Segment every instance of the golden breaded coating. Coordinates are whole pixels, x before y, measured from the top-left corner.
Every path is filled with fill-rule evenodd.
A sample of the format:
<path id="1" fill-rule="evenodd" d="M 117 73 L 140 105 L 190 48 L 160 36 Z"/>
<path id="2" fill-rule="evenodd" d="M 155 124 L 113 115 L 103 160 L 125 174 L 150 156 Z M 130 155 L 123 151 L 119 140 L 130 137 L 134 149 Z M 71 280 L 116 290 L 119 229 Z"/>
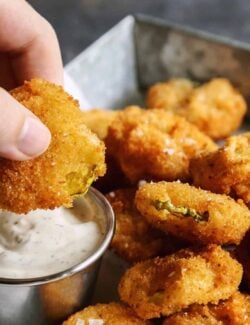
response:
<path id="1" fill-rule="evenodd" d="M 184 119 L 163 110 L 143 110 L 136 106 L 131 106 L 118 113 L 113 123 L 109 128 L 107 137 L 105 141 L 107 146 L 107 151 L 119 164 L 125 175 L 134 183 L 142 179 L 152 180 L 173 180 L 180 179 L 185 180 L 189 178 L 189 165 L 190 159 L 196 157 L 203 152 L 210 152 L 216 150 L 217 146 L 213 141 L 202 133 L 194 126 L 189 123 Z"/>
<path id="2" fill-rule="evenodd" d="M 247 207 L 238 203 L 231 198 L 225 195 L 215 194 L 208 191 L 202 190 L 189 185 L 178 182 L 160 182 L 158 183 L 147 183 L 138 189 L 135 200 L 137 209 L 152 225 L 161 230 L 192 242 L 206 244 L 210 243 L 219 244 L 239 244 L 250 226 L 250 212 Z"/>
<path id="3" fill-rule="evenodd" d="M 117 253 L 119 255 L 127 261 L 131 263 L 135 263 L 144 260 L 155 257 L 173 253 L 188 245 L 181 241 L 180 241 L 173 237 L 151 227 L 144 217 L 139 213 L 134 204 L 135 189 L 121 189 L 110 193 L 106 196 L 111 204 L 115 214 L 116 220 L 116 230 L 112 241 L 111 246 Z"/>
<path id="4" fill-rule="evenodd" d="M 236 256 L 239 262 L 242 264 L 243 268 L 243 279 L 244 283 L 249 290 L 250 290 L 250 231 L 248 231 L 248 232 L 236 250 Z"/>
<path id="5" fill-rule="evenodd" d="M 227 300 L 218 303 L 220 304 L 216 305 L 209 304 L 204 306 L 202 305 L 194 305 L 182 311 L 171 316 L 164 321 L 162 325 L 250 325 L 250 296 L 239 292 L 236 292 Z"/>
<path id="6" fill-rule="evenodd" d="M 123 187 L 129 186 L 129 182 L 121 170 L 119 166 L 115 160 L 110 155 L 106 155 L 105 159 L 107 167 L 107 170 L 105 176 L 97 179 L 97 181 L 92 185 L 103 193 L 107 193 L 113 190 Z M 106 138 L 109 126 L 112 124 L 117 114 L 117 111 L 108 110 L 102 109 L 93 109 L 93 110 L 82 112 L 86 126 L 93 132 L 102 140 Z"/>
<path id="7" fill-rule="evenodd" d="M 198 304 L 217 303 L 222 299 L 228 299 L 237 289 L 240 283 L 242 275 L 242 266 L 225 251 L 220 246 L 210 245 L 202 249 L 190 249 L 182 250 L 172 255 L 162 258 L 157 258 L 139 263 L 127 270 L 119 285 L 119 292 L 121 300 L 131 306 L 140 318 L 149 319 L 164 316 L 168 316 L 183 309 L 193 304 Z"/>
<path id="8" fill-rule="evenodd" d="M 102 140 L 106 137 L 108 130 L 109 127 L 112 123 L 117 113 L 116 111 L 101 109 L 92 109 L 94 110 L 86 111 L 82 112 L 85 125 L 93 132 Z"/>
<path id="9" fill-rule="evenodd" d="M 189 99 L 187 107 L 180 110 L 180 115 L 185 116 L 188 120 L 190 122 L 194 124 L 207 135 L 214 139 L 220 139 L 228 136 L 240 127 L 243 118 L 247 110 L 246 102 L 243 97 L 230 83 L 227 79 L 221 79 L 214 79 L 207 83 L 195 89 Z"/>
<path id="10" fill-rule="evenodd" d="M 146 99 L 146 104 L 148 108 L 158 108 L 167 110 L 178 114 L 181 107 L 185 107 L 187 103 L 189 97 L 193 91 L 194 87 L 194 83 L 187 79 L 181 78 L 172 79 L 166 82 L 162 82 L 154 84 L 153 86 L 149 88 Z"/>
<path id="11" fill-rule="evenodd" d="M 213 139 L 221 139 L 227 137 L 234 131 L 238 129 L 242 122 L 244 116 L 247 110 L 246 102 L 243 97 L 231 84 L 227 79 L 219 78 L 210 81 L 198 87 L 194 87 L 190 81 L 183 79 L 176 79 L 163 83 L 157 84 L 150 88 L 147 97 L 147 106 L 150 108 L 161 108 L 175 113 L 186 118 L 191 123 L 197 126 L 202 131 Z"/>
<path id="12" fill-rule="evenodd" d="M 237 198 L 241 198 L 248 207 L 250 208 L 250 183 L 246 183 L 245 185 L 244 181 L 242 184 L 236 184 L 234 187 L 235 194 L 233 195 L 236 196 Z"/>
<path id="13" fill-rule="evenodd" d="M 18 213 L 26 213 L 31 210 L 39 208 L 46 209 L 54 208 L 62 205 L 70 206 L 74 197 L 86 192 L 90 185 L 98 176 L 102 176 L 105 172 L 104 154 L 105 150 L 104 144 L 100 141 L 96 135 L 86 128 L 81 112 L 76 101 L 66 93 L 61 87 L 39 79 L 35 79 L 24 83 L 24 85 L 11 91 L 11 95 L 37 115 L 50 130 L 52 135 L 52 141 L 47 151 L 37 158 L 27 161 L 12 161 L 0 158 L 0 208 L 12 211 Z"/>
<path id="14" fill-rule="evenodd" d="M 223 147 L 212 153 L 205 154 L 192 160 L 190 164 L 190 172 L 193 180 L 193 184 L 202 188 L 210 190 L 217 193 L 223 193 L 234 197 L 243 199 L 246 204 L 250 207 L 250 131 L 237 136 L 233 136 L 227 139 Z"/>
<path id="15" fill-rule="evenodd" d="M 81 320 L 85 321 L 85 324 L 88 325 L 90 320 L 94 319 L 103 321 L 103 325 L 150 325 L 152 322 L 143 320 L 137 317 L 131 309 L 121 304 L 117 303 L 110 303 L 108 304 L 98 304 L 94 306 L 89 306 L 73 315 L 66 321 L 63 322 L 63 325 L 77 325 Z"/>

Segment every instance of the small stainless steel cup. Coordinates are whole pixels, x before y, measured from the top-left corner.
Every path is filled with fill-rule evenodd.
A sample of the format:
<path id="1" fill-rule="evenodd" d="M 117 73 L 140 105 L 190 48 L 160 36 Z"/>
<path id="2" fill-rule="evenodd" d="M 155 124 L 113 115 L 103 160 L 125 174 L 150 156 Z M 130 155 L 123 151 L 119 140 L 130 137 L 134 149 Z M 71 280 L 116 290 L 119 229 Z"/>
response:
<path id="1" fill-rule="evenodd" d="M 12 279 L 0 278 L 0 325 L 42 325 L 59 324 L 70 315 L 88 304 L 96 279 L 102 257 L 112 238 L 114 229 L 114 215 L 110 205 L 102 194 L 95 189 L 91 188 L 88 193 L 91 198 L 104 212 L 106 218 L 105 223 L 105 234 L 102 242 L 95 252 L 82 262 L 62 272 L 47 276 L 37 278 L 25 279 Z"/>

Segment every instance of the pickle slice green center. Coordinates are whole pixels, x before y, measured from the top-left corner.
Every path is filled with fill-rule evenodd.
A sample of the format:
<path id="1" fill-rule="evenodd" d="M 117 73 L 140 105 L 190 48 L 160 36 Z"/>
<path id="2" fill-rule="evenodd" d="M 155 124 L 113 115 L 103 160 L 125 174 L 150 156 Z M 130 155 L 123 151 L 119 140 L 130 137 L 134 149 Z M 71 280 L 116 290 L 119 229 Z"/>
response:
<path id="1" fill-rule="evenodd" d="M 153 202 L 154 207 L 158 210 L 166 210 L 170 213 L 174 215 L 180 216 L 192 217 L 196 222 L 207 221 L 208 221 L 208 212 L 206 212 L 202 214 L 197 212 L 195 209 L 187 207 L 178 207 L 173 204 L 170 200 L 163 201 L 159 200 L 157 200 Z"/>

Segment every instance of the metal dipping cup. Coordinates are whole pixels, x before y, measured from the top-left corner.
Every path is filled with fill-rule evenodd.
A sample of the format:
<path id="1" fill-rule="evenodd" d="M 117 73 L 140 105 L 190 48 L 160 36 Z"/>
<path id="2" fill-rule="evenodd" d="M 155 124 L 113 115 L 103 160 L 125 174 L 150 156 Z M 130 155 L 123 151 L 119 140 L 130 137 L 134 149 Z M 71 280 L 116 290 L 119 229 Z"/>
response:
<path id="1" fill-rule="evenodd" d="M 95 189 L 91 188 L 86 195 L 90 196 L 92 201 L 96 203 L 104 212 L 105 219 L 104 222 L 104 235 L 99 247 L 86 259 L 80 263 L 58 273 L 42 277 L 23 279 L 0 278 L 0 325 L 44 325 L 59 324 L 73 313 L 81 309 L 87 305 L 92 294 L 98 272 L 102 257 L 108 246 L 112 238 L 114 230 L 114 215 L 111 206 L 102 194 Z"/>

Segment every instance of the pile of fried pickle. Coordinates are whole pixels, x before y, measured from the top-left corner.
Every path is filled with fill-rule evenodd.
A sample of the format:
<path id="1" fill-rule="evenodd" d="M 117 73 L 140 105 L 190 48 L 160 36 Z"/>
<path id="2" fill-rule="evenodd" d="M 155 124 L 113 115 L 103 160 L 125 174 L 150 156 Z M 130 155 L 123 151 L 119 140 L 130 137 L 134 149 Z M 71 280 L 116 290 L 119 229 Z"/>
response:
<path id="1" fill-rule="evenodd" d="M 185 79 L 175 79 L 153 85 L 148 91 L 146 97 L 146 108 L 132 106 L 115 111 L 96 109 L 86 112 L 81 112 L 76 102 L 59 87 L 37 79 L 27 82 L 23 86 L 12 91 L 12 95 L 39 117 L 52 131 L 52 142 L 47 152 L 33 161 L 17 162 L 0 159 L 0 207 L 18 213 L 26 213 L 35 208 L 52 208 L 62 205 L 70 206 L 74 198 L 86 192 L 90 184 L 105 173 L 104 153 L 106 148 L 107 173 L 93 184 L 104 193 L 114 209 L 116 220 L 116 228 L 111 248 L 131 266 L 121 278 L 118 289 L 121 302 L 91 306 L 71 316 L 63 325 L 88 324 L 89 320 L 101 320 L 98 324 L 113 325 L 161 324 L 168 325 L 250 325 L 250 231 L 250 132 L 233 134 L 241 125 L 248 108 L 243 97 L 227 79 L 218 78 L 201 85 Z M 64 162 L 67 155 L 70 159 Z"/>
<path id="2" fill-rule="evenodd" d="M 97 181 L 95 186 L 105 193 L 114 210 L 116 218 L 116 229 L 111 248 L 122 258 L 132 265 L 121 278 L 118 288 L 121 303 L 100 304 L 88 307 L 69 318 L 63 325 L 76 325 L 77 321 L 92 318 L 102 319 L 104 324 L 117 325 L 148 324 L 181 325 L 250 325 L 250 258 L 250 200 L 250 132 L 232 135 L 241 125 L 247 110 L 245 99 L 227 79 L 218 78 L 201 85 L 186 79 L 175 79 L 153 85 L 148 91 L 146 97 L 146 109 L 134 106 L 115 111 L 97 109 L 83 113 L 86 125 L 105 142 L 106 152 L 107 172 L 103 179 Z"/>

